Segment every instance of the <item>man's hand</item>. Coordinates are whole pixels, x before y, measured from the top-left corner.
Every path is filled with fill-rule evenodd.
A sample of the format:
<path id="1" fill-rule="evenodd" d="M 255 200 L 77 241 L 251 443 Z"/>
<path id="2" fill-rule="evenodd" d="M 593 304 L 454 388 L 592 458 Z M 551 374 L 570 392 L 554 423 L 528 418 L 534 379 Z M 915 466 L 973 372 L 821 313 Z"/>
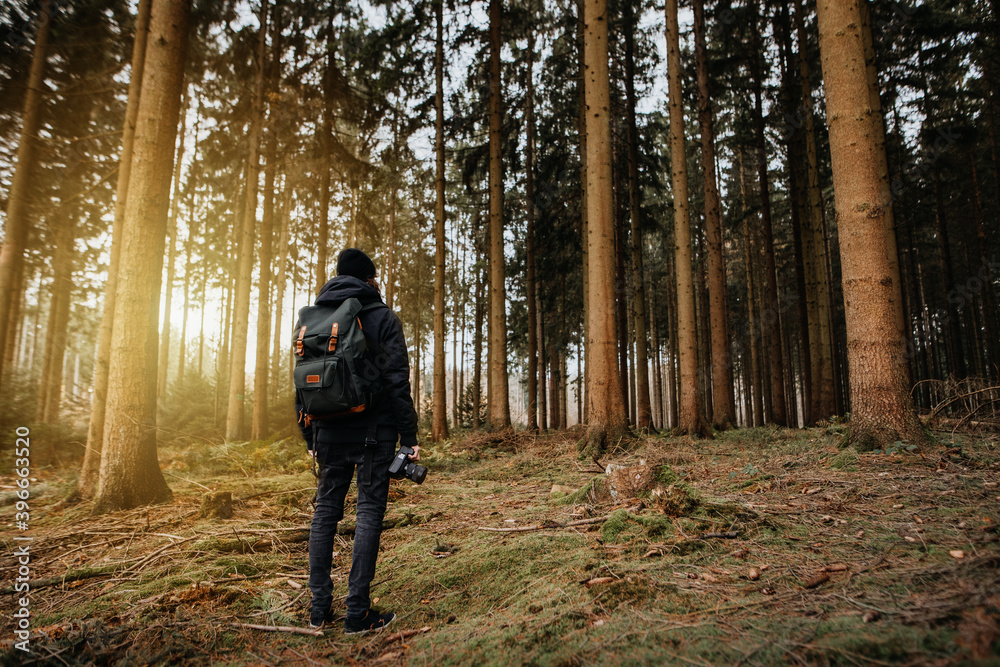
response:
<path id="1" fill-rule="evenodd" d="M 412 448 L 413 452 L 410 454 L 408 454 L 408 459 L 415 461 L 420 460 L 419 451 L 420 453 L 420 446 L 415 444 Z"/>

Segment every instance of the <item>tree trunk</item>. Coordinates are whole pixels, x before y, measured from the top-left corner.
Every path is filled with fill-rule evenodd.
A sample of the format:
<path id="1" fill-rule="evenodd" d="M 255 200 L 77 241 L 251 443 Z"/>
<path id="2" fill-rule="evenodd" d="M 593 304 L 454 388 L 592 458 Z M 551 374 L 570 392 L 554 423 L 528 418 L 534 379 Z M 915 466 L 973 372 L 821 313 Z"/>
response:
<path id="1" fill-rule="evenodd" d="M 473 389 L 473 413 L 472 424 L 474 429 L 478 430 L 481 425 L 480 418 L 482 407 L 482 360 L 484 305 L 484 277 L 477 267 L 475 314 L 475 327 L 473 345 L 474 352 Z"/>
<path id="2" fill-rule="evenodd" d="M 314 292 L 317 296 L 319 291 L 328 280 L 327 265 L 329 234 L 329 214 L 331 178 L 330 170 L 333 123 L 333 101 L 332 80 L 335 69 L 334 56 L 333 11 L 331 7 L 328 24 L 327 45 L 327 62 L 324 77 L 324 102 L 320 132 L 320 151 L 321 155 L 319 167 L 321 174 L 317 236 L 317 254 L 314 272 Z"/>
<path id="3" fill-rule="evenodd" d="M 36 30 L 35 42 L 24 102 L 16 166 L 8 195 L 3 245 L 0 251 L 0 313 L 5 317 L 0 317 L 0 383 L 4 376 L 6 351 L 11 330 L 11 322 L 6 316 L 10 312 L 12 303 L 21 296 L 13 289 L 22 282 L 25 249 L 32 213 L 29 205 L 30 185 L 34 171 L 36 142 L 41 119 L 40 114 L 42 99 L 46 91 L 44 80 L 52 7 L 52 0 L 43 0 Z"/>
<path id="4" fill-rule="evenodd" d="M 538 328 L 537 323 L 535 231 L 534 172 L 535 141 L 534 100 L 534 60 L 535 36 L 533 30 L 529 34 L 528 40 L 525 113 L 526 135 L 525 163 L 526 181 L 526 275 L 525 289 L 527 304 L 528 353 L 527 368 L 527 431 L 533 432 L 538 430 L 538 380 Z M 534 20 L 533 14 L 530 20 Z"/>
<path id="5" fill-rule="evenodd" d="M 671 175 L 674 198 L 674 248 L 677 296 L 678 345 L 680 360 L 680 383 L 679 420 L 675 432 L 695 436 L 711 437 L 711 431 L 702 413 L 702 402 L 698 374 L 699 363 L 696 330 L 696 319 L 688 193 L 688 179 L 685 148 L 684 115 L 681 93 L 681 71 L 677 6 L 677 0 L 666 0 L 666 29 L 669 90 L 669 108 Z"/>
<path id="6" fill-rule="evenodd" d="M 695 53 L 699 98 L 698 111 L 701 139 L 707 251 L 708 288 L 710 301 L 711 341 L 712 423 L 718 429 L 731 428 L 735 421 L 732 362 L 730 354 L 730 340 L 725 258 L 723 248 L 720 198 L 716 184 L 715 139 L 710 94 L 704 16 L 704 0 L 694 0 Z"/>
<path id="7" fill-rule="evenodd" d="M 435 78 L 436 82 L 435 105 L 436 196 L 435 213 L 435 242 L 436 246 L 435 261 L 434 304 L 434 353 L 432 422 L 431 439 L 440 442 L 448 437 L 445 359 L 445 264 L 446 247 L 445 226 L 445 166 L 443 69 L 444 65 L 443 44 L 443 0 L 435 0 L 436 39 L 435 58 Z"/>
<path id="8" fill-rule="evenodd" d="M 62 219 L 56 222 L 57 227 L 54 240 L 53 277 L 44 356 L 40 387 L 41 399 L 38 406 L 38 422 L 55 425 L 58 421 L 63 384 L 63 372 L 67 343 L 67 337 L 73 284 L 72 275 L 74 260 L 75 232 L 77 224 L 74 212 L 64 210 Z M 68 174 L 61 189 L 63 202 L 72 195 L 67 191 L 72 188 L 71 183 L 78 183 L 78 167 L 76 177 Z"/>
<path id="9" fill-rule="evenodd" d="M 276 139 L 272 131 L 268 137 L 266 156 L 264 184 L 264 200 L 260 233 L 261 239 L 259 281 L 258 285 L 255 368 L 254 373 L 254 392 L 251 436 L 251 440 L 261 440 L 268 436 L 269 408 L 270 354 L 271 310 L 270 297 L 272 274 L 275 195 L 276 163 Z"/>
<path id="10" fill-rule="evenodd" d="M 784 390 L 784 375 L 782 341 L 780 333 L 781 313 L 777 284 L 777 272 L 775 262 L 769 184 L 768 162 L 762 101 L 762 88 L 764 76 L 762 69 L 764 54 L 759 32 L 757 12 L 755 8 L 752 15 L 751 36 L 751 63 L 750 68 L 753 87 L 755 133 L 762 222 L 761 229 L 761 251 L 765 261 L 764 277 L 765 283 L 762 302 L 765 308 L 765 314 L 761 322 L 762 339 L 768 342 L 770 358 L 769 370 L 770 390 L 770 406 L 766 421 L 783 426 L 787 424 Z"/>
<path id="11" fill-rule="evenodd" d="M 190 1 L 154 0 L 151 8 L 150 31 L 133 147 L 132 174 L 125 210 L 110 366 L 116 370 L 109 383 L 104 442 L 95 512 L 132 508 L 147 503 L 168 500 L 171 496 L 158 465 L 156 453 L 156 374 L 147 371 L 156 367 L 160 282 L 168 212 L 170 180 L 182 90 Z"/>
<path id="12" fill-rule="evenodd" d="M 238 233 L 232 337 L 231 339 L 226 434 L 227 440 L 239 440 L 245 437 L 245 425 L 246 362 L 248 339 L 250 300 L 256 235 L 256 215 L 258 203 L 258 183 L 260 167 L 260 142 L 263 129 L 264 101 L 264 67 L 266 42 L 267 0 L 262 0 L 259 18 L 259 35 L 253 99 L 248 140 L 248 157 L 246 179 L 246 188 L 241 228 Z"/>
<path id="13" fill-rule="evenodd" d="M 578 105 L 577 124 L 579 145 L 581 193 L 579 234 L 581 242 L 582 266 L 581 272 L 582 278 L 583 328 L 585 332 L 589 318 L 590 307 L 588 230 L 587 167 L 587 118 L 586 85 L 587 77 L 585 57 L 585 0 L 576 0 L 577 16 L 576 44 L 578 51 L 578 68 L 577 99 Z M 590 377 L 591 366 L 590 349 L 586 334 L 584 332 L 584 420 L 589 423 L 589 394 L 591 390 Z M 540 378 L 540 403 L 542 411 L 542 428 L 545 428 L 545 408 L 544 349 L 544 341 L 540 332 L 539 336 Z M 539 316 L 539 332 L 543 328 Z"/>
<path id="14" fill-rule="evenodd" d="M 119 274 L 125 207 L 130 180 L 135 129 L 139 105 L 150 16 L 151 0 L 140 0 L 137 10 L 135 35 L 132 53 L 131 72 L 125 115 L 116 189 L 115 210 L 107 278 L 95 359 L 91 411 L 84 457 L 76 491 L 84 498 L 92 498 L 96 492 L 102 455 L 112 338 Z"/>
<path id="15" fill-rule="evenodd" d="M 173 187 L 167 231 L 167 251 L 165 296 L 163 321 L 161 325 L 160 346 L 158 361 L 158 384 L 157 391 L 158 399 L 162 401 L 166 394 L 169 371 L 169 358 L 171 335 L 172 295 L 176 277 L 177 221 L 181 198 L 181 172 L 185 149 L 187 94 L 182 97 L 180 125 L 174 170 L 172 178 Z"/>
<path id="16" fill-rule="evenodd" d="M 625 43 L 626 52 L 625 73 L 626 97 L 626 129 L 631 247 L 634 292 L 632 303 L 634 338 L 636 348 L 635 371 L 636 402 L 635 423 L 637 427 L 648 429 L 653 426 L 652 410 L 650 402 L 649 372 L 649 361 L 647 349 L 647 320 L 643 262 L 643 242 L 639 219 L 640 213 L 640 194 L 638 166 L 638 135 L 635 112 L 636 100 L 634 80 L 635 76 L 634 33 L 637 28 L 632 0 L 626 0 L 624 10 L 626 14 Z"/>
<path id="17" fill-rule="evenodd" d="M 860 0 L 819 0 L 818 11 L 821 56 L 825 85 L 838 227 L 839 231 L 850 372 L 851 416 L 849 439 L 860 451 L 881 448 L 900 440 L 920 446 L 929 442 L 910 398 L 905 361 L 905 347 L 897 325 L 892 278 L 885 229 L 885 209 L 881 203 L 879 145 L 877 139 L 881 116 L 872 106 L 867 77 L 858 76 L 866 66 Z"/>
<path id="18" fill-rule="evenodd" d="M 504 249 L 502 149 L 503 142 L 501 86 L 501 38 L 502 0 L 489 0 L 489 37 L 490 51 L 489 74 L 489 177 L 490 237 L 489 256 L 490 286 L 488 425 L 491 431 L 511 426 L 508 390 Z"/>
<path id="19" fill-rule="evenodd" d="M 275 385 L 280 383 L 279 377 L 283 364 L 282 359 L 288 358 L 284 345 L 288 343 L 286 337 L 291 328 L 286 328 L 286 323 L 283 319 L 284 309 L 284 294 L 287 282 L 290 227 L 291 199 L 294 188 L 291 175 L 286 173 L 282 198 L 281 213 L 281 225 L 279 239 L 279 248 L 277 265 L 278 273 L 275 283 L 276 303 L 273 311 L 275 320 L 272 358 L 274 365 L 272 373 L 272 381 Z"/>
<path id="20" fill-rule="evenodd" d="M 805 261 L 807 298 L 810 302 L 808 310 L 811 321 L 810 327 L 815 333 L 810 339 L 813 387 L 811 413 L 814 419 L 829 417 L 837 412 L 834 388 L 833 347 L 830 317 L 830 285 L 827 279 L 822 191 L 819 180 L 817 150 L 809 67 L 806 52 L 806 37 L 800 2 L 796 0 L 792 3 L 792 13 L 798 39 L 798 55 L 805 139 L 809 205 L 807 222 L 804 226 L 803 238 Z"/>
<path id="21" fill-rule="evenodd" d="M 890 267 L 890 276 L 893 281 L 894 306 L 896 313 L 897 326 L 905 341 L 909 340 L 909 328 L 906 323 L 901 284 L 896 233 L 892 203 L 892 197 L 885 141 L 884 115 L 882 109 L 872 31 L 869 1 L 859 2 L 862 20 L 861 24 L 870 105 L 873 111 L 878 114 L 879 122 L 874 125 L 875 132 L 874 139 L 877 145 L 877 154 L 880 184 L 880 203 L 885 209 L 886 240 Z M 909 366 L 906 370 L 909 375 Z"/>
<path id="22" fill-rule="evenodd" d="M 584 0 L 584 43 L 586 118 L 586 166 L 588 272 L 591 277 L 610 277 L 614 271 L 614 220 L 612 182 L 612 153 L 610 123 L 610 93 L 608 47 L 607 0 Z M 594 304 L 612 305 L 615 298 L 613 282 L 606 279 L 588 281 L 588 297 L 591 307 L 587 314 L 586 343 L 588 374 L 588 433 L 580 443 L 586 453 L 596 460 L 610 444 L 616 443 L 629 429 L 616 361 L 617 341 L 613 318 L 607 316 L 607 308 L 594 308 Z"/>

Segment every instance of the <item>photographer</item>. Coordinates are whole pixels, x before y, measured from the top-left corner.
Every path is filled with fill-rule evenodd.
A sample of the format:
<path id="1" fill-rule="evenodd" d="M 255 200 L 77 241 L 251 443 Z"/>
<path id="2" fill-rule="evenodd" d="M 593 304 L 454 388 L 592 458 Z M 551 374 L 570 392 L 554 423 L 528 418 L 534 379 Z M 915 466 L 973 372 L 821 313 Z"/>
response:
<path id="1" fill-rule="evenodd" d="M 370 379 L 376 389 L 374 404 L 355 414 L 329 419 L 305 419 L 303 405 L 296 404 L 300 427 L 309 451 L 318 465 L 318 488 L 309 541 L 309 586 L 312 594 L 310 626 L 321 627 L 332 622 L 332 553 L 338 522 L 343 518 L 345 498 L 356 470 L 358 492 L 352 566 L 349 577 L 344 628 L 346 635 L 384 628 L 396 617 L 394 613 L 381 613 L 371 608 L 370 586 L 374 576 L 390 479 L 389 469 L 394 457 L 397 437 L 401 446 L 412 448 L 411 460 L 419 460 L 419 448 L 416 443 L 417 419 L 410 392 L 408 356 L 402 326 L 398 316 L 387 307 L 372 306 L 364 310 L 357 316 L 369 348 L 358 365 L 364 377 Z M 337 261 L 337 276 L 323 285 L 315 304 L 335 308 L 351 297 L 357 298 L 363 306 L 382 303 L 375 267 L 371 259 L 359 249 L 349 248 L 341 252 Z"/>

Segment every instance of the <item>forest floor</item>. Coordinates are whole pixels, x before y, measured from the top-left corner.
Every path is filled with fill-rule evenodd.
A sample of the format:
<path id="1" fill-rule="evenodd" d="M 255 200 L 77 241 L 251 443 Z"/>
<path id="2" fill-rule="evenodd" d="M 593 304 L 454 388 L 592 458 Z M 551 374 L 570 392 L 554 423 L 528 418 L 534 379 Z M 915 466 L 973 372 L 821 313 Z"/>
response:
<path id="1" fill-rule="evenodd" d="M 14 648 L 14 549 L 13 477 L 0 478 L 0 519 L 6 527 L 0 664 L 284 664 L 543 665 L 1000 664 L 1000 440 L 938 433 L 943 445 L 920 456 L 904 451 L 863 455 L 837 448 L 839 425 L 805 430 L 762 428 L 722 433 L 711 442 L 653 435 L 594 462 L 576 457 L 577 431 L 547 434 L 469 435 L 423 449 L 430 473 L 422 486 L 394 481 L 372 597 L 399 618 L 383 632 L 345 637 L 339 624 L 317 636 L 286 631 L 308 629 L 307 538 L 314 484 L 302 443 L 295 440 L 219 445 L 175 443 L 161 450 L 161 462 L 175 496 L 171 503 L 93 517 L 88 504 L 61 504 L 75 480 L 66 468 L 35 469 L 31 493 L 30 656 Z M 670 514 L 645 490 L 559 495 L 601 482 L 607 463 L 643 470 L 668 464 L 676 475 L 667 490 L 682 490 L 690 500 Z M 335 595 L 344 595 L 351 557 L 349 506 L 334 561 Z M 209 491 L 231 491 L 235 514 L 229 519 L 201 517 L 201 503 Z"/>

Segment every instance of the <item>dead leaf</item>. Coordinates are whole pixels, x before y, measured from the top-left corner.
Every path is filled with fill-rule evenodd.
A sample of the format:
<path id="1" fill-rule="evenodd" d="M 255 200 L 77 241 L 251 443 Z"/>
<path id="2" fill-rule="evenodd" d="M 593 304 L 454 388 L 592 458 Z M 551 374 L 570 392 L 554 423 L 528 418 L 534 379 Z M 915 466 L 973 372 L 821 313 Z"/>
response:
<path id="1" fill-rule="evenodd" d="M 701 573 L 701 579 L 709 583 L 718 583 L 718 578 L 711 574 L 707 573 Z"/>
<path id="2" fill-rule="evenodd" d="M 818 493 L 823 490 L 822 489 L 821 487 L 814 487 L 810 488 L 804 489 L 803 493 L 807 495 L 812 495 L 816 493 Z"/>
<path id="3" fill-rule="evenodd" d="M 913 543 L 917 541 L 917 538 L 910 536 L 904 536 L 905 541 Z"/>
<path id="4" fill-rule="evenodd" d="M 900 509 L 904 507 L 904 505 L 902 504 L 896 504 L 892 505 L 893 510 L 894 509 Z"/>
<path id="5" fill-rule="evenodd" d="M 756 568 L 750 568 L 747 575 L 750 580 L 757 580 L 760 576 L 760 571 Z"/>
<path id="6" fill-rule="evenodd" d="M 952 550 L 948 553 L 954 558 L 959 559 L 963 559 L 965 556 L 964 551 L 960 550 Z"/>
<path id="7" fill-rule="evenodd" d="M 302 584 L 299 583 L 293 580 L 289 579 L 290 580 L 287 580 L 288 585 L 294 589 L 298 590 L 303 588 Z"/>
<path id="8" fill-rule="evenodd" d="M 643 557 L 648 558 L 662 555 L 662 551 L 658 549 L 650 549 Z"/>
<path id="9" fill-rule="evenodd" d="M 403 655 L 403 651 L 390 651 L 378 657 L 374 662 L 376 663 L 382 663 L 391 661 L 397 659 Z"/>
<path id="10" fill-rule="evenodd" d="M 828 572 L 836 572 L 845 571 L 849 569 L 847 565 L 842 563 L 834 563 L 826 566 L 824 569 Z"/>

